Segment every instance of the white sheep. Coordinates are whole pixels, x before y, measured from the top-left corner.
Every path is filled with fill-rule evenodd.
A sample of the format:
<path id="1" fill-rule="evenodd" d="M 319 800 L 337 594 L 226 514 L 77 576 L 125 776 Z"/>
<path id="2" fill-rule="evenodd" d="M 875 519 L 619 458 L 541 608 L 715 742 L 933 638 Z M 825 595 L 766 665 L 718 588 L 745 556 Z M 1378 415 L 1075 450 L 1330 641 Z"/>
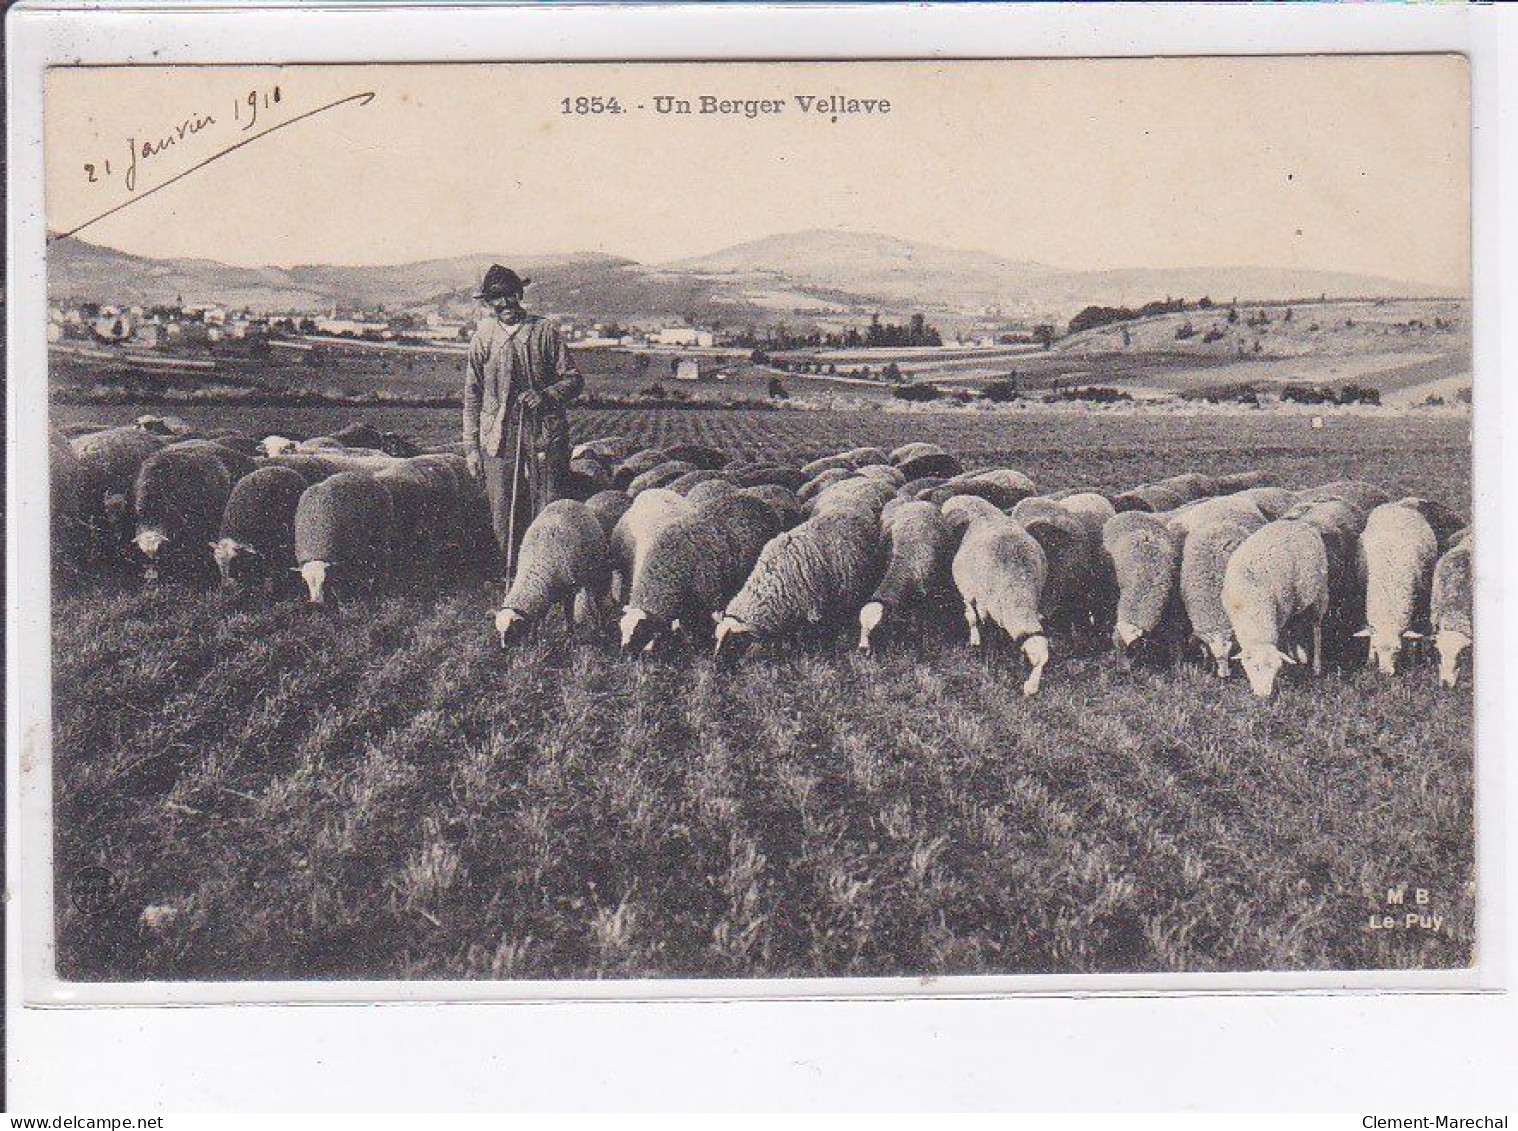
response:
<path id="1" fill-rule="evenodd" d="M 639 493 L 615 525 L 610 540 L 611 570 L 611 596 L 614 601 L 622 601 L 631 590 L 643 554 L 658 531 L 687 512 L 690 506 L 687 499 L 666 488 L 653 488 Z"/>
<path id="2" fill-rule="evenodd" d="M 1438 556 L 1437 537 L 1427 520 L 1413 507 L 1391 502 L 1372 509 L 1358 541 L 1357 574 L 1364 591 L 1366 626 L 1355 635 L 1370 638 L 1367 665 L 1376 665 L 1383 674 L 1393 674 L 1404 639 L 1421 639 L 1423 634 L 1412 627 L 1427 615 L 1433 572 Z"/>
<path id="3" fill-rule="evenodd" d="M 1031 668 L 1022 688 L 1025 697 L 1037 694 L 1049 656 L 1049 644 L 1039 611 L 1047 572 L 1047 561 L 1042 547 L 1022 526 L 1004 514 L 973 516 L 952 562 L 951 575 L 963 602 L 971 648 L 982 646 L 986 621 L 999 626 L 1021 649 Z"/>
<path id="4" fill-rule="evenodd" d="M 1125 655 L 1143 638 L 1156 639 L 1171 646 L 1179 612 L 1177 587 L 1182 549 L 1181 539 L 1168 525 L 1163 516 L 1139 511 L 1118 512 L 1103 527 L 1102 548 L 1118 590 L 1113 635 L 1114 649 Z"/>
<path id="5" fill-rule="evenodd" d="M 1458 658 L 1473 644 L 1473 596 L 1472 589 L 1474 544 L 1468 532 L 1445 552 L 1436 565 L 1433 577 L 1431 595 L 1431 619 L 1439 661 L 1439 676 L 1442 683 L 1451 688 L 1456 685 Z"/>
<path id="6" fill-rule="evenodd" d="M 773 508 L 763 500 L 737 492 L 690 506 L 686 513 L 660 529 L 651 540 L 636 573 L 619 626 L 623 651 L 645 653 L 676 632 L 694 634 L 710 631 L 713 615 L 723 608 L 748 577 L 765 545 L 781 531 L 781 521 Z"/>
<path id="7" fill-rule="evenodd" d="M 875 511 L 843 507 L 828 510 L 773 538 L 762 550 L 752 571 L 717 623 L 715 655 L 720 660 L 736 656 L 749 645 L 761 639 L 775 640 L 791 636 L 806 626 L 824 625 L 857 608 L 876 582 L 879 566 L 879 524 Z"/>
<path id="8" fill-rule="evenodd" d="M 1227 564 L 1234 552 L 1256 530 L 1266 523 L 1258 513 L 1235 514 L 1219 509 L 1209 521 L 1193 524 L 1184 538 L 1179 585 L 1181 598 L 1194 636 L 1214 661 L 1218 677 L 1227 678 L 1234 644 L 1234 634 L 1224 606 L 1222 594 Z"/>
<path id="9" fill-rule="evenodd" d="M 1306 522 L 1277 520 L 1252 532 L 1228 559 L 1221 598 L 1238 645 L 1241 664 L 1256 696 L 1267 699 L 1273 694 L 1276 677 L 1284 664 L 1297 664 L 1305 657 L 1296 638 L 1303 629 L 1311 632 L 1313 671 L 1322 672 L 1322 622 L 1329 605 L 1328 561 L 1321 534 Z"/>
<path id="10" fill-rule="evenodd" d="M 534 519 L 523 536 L 516 573 L 498 612 L 493 617 L 502 648 L 540 621 L 555 604 L 563 610 L 567 630 L 573 630 L 576 597 L 583 598 L 595 618 L 602 614 L 608 578 L 608 546 L 601 523 L 582 502 L 566 499 L 550 503 Z"/>

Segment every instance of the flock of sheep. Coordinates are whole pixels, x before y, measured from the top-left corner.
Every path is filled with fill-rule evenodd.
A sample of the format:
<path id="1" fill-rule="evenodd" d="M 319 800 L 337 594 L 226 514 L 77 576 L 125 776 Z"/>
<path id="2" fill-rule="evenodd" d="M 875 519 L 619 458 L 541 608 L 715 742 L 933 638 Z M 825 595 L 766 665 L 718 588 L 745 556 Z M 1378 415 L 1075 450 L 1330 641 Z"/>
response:
<path id="1" fill-rule="evenodd" d="M 1266 473 L 1183 474 L 1110 496 L 1087 490 L 1040 494 L 1029 476 L 1008 468 L 964 469 L 957 458 L 933 444 L 856 448 L 797 467 L 735 460 L 701 443 L 646 449 L 623 437 L 606 437 L 574 449 L 568 495 L 545 508 L 525 530 L 515 576 L 493 621 L 503 648 L 559 607 L 568 622 L 605 626 L 616 613 L 622 649 L 642 655 L 695 639 L 730 661 L 750 646 L 858 627 L 860 649 L 870 650 L 893 632 L 908 638 L 963 611 L 971 648 L 1004 635 L 1028 663 L 1023 693 L 1036 694 L 1054 649 L 1106 637 L 1126 659 L 1155 646 L 1173 658 L 1189 643 L 1201 649 L 1222 678 L 1237 658 L 1257 696 L 1269 697 L 1283 665 L 1348 659 L 1357 638 L 1368 637 L 1367 662 L 1393 674 L 1405 641 L 1432 634 L 1442 682 L 1454 686 L 1459 658 L 1471 645 L 1471 533 L 1448 507 L 1348 479 L 1297 492 L 1275 485 Z M 136 425 L 53 435 L 52 472 L 55 558 L 81 570 L 134 561 L 150 580 L 170 571 L 233 582 L 301 575 L 311 601 L 322 603 L 333 588 L 376 585 L 390 574 L 433 567 L 490 570 L 497 557 L 484 496 L 457 453 L 424 454 L 363 424 L 305 442 L 225 433 L 186 437 L 147 417 Z"/>

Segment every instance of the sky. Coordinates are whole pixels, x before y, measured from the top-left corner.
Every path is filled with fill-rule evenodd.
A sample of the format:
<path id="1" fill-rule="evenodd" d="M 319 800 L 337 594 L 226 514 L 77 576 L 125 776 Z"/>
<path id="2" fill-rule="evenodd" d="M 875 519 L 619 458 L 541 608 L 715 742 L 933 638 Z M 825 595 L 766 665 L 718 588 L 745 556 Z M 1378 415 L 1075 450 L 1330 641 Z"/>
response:
<path id="1" fill-rule="evenodd" d="M 81 238 L 142 255 L 209 258 L 240 265 L 401 263 L 463 254 L 598 251 L 657 264 L 792 230 L 827 228 L 872 232 L 1072 269 L 1249 265 L 1322 269 L 1379 275 L 1465 290 L 1469 275 L 1469 85 L 1461 56 L 1340 57 L 876 63 L 686 64 L 480 64 L 385 66 L 54 68 L 44 89 L 48 227 L 65 231 L 123 203 L 126 207 L 79 232 Z M 778 101 L 781 112 L 658 114 L 656 97 L 685 98 L 698 110 L 701 98 Z M 889 100 L 889 113 L 805 113 L 796 95 Z M 616 97 L 624 114 L 564 114 L 564 98 Z M 350 95 L 375 96 L 296 119 Z"/>

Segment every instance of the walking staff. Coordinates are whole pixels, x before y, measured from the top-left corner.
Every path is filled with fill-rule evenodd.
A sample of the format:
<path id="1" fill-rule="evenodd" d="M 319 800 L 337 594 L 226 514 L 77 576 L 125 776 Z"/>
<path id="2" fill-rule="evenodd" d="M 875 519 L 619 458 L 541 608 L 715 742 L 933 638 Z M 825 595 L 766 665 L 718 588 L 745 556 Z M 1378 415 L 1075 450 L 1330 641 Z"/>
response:
<path id="1" fill-rule="evenodd" d="M 521 538 L 536 513 L 556 498 L 567 479 L 570 446 L 566 409 L 583 390 L 583 381 L 554 322 L 526 312 L 521 302 L 530 280 L 499 264 L 489 268 L 476 295 L 492 313 L 480 321 L 470 345 L 463 395 L 463 446 L 471 475 L 484 478 L 498 551 L 498 566 L 510 577 Z"/>

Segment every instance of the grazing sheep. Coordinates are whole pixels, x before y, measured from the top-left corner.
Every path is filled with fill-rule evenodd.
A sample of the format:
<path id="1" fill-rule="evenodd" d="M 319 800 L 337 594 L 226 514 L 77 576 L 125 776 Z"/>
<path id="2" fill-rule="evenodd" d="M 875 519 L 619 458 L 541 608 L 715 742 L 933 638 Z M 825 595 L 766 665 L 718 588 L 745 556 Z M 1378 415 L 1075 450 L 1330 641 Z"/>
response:
<path id="1" fill-rule="evenodd" d="M 1015 495 L 1017 500 L 1038 494 L 1034 481 L 1024 473 L 1010 468 L 990 468 L 964 473 L 948 481 L 951 485 L 960 480 L 976 483 L 994 483 L 1010 494 Z"/>
<path id="2" fill-rule="evenodd" d="M 1299 502 L 1298 493 L 1282 488 L 1269 485 L 1244 489 L 1234 493 L 1241 498 L 1246 498 L 1255 504 L 1269 521 L 1273 521 L 1283 516 Z"/>
<path id="3" fill-rule="evenodd" d="M 766 465 L 732 474 L 733 482 L 742 487 L 752 487 L 770 485 L 782 486 L 793 492 L 800 489 L 810 477 L 797 468 Z"/>
<path id="4" fill-rule="evenodd" d="M 986 621 L 999 626 L 1020 649 L 1031 670 L 1021 689 L 1026 697 L 1038 693 L 1050 652 L 1040 613 L 1047 574 L 1047 560 L 1039 542 L 1014 520 L 999 512 L 994 515 L 983 513 L 971 521 L 952 561 L 951 574 L 964 606 L 971 648 L 981 647 Z"/>
<path id="5" fill-rule="evenodd" d="M 953 496 L 941 505 L 940 512 L 956 536 L 962 536 L 971 523 L 980 519 L 1002 517 L 1007 517 L 1004 512 L 988 501 L 978 496 Z"/>
<path id="6" fill-rule="evenodd" d="M 763 484 L 758 486 L 742 488 L 743 493 L 759 499 L 771 507 L 775 512 L 783 530 L 790 529 L 804 521 L 809 517 L 805 508 L 796 497 L 793 492 L 782 486 L 771 484 Z"/>
<path id="7" fill-rule="evenodd" d="M 721 471 L 697 469 L 683 474 L 664 485 L 679 494 L 688 496 L 694 488 L 701 484 L 715 480 L 726 480 Z"/>
<path id="8" fill-rule="evenodd" d="M 686 473 L 697 469 L 685 461 L 665 461 L 633 478 L 625 488 L 628 494 L 634 498 L 644 490 L 666 487 Z"/>
<path id="9" fill-rule="evenodd" d="M 893 500 L 882 519 L 886 565 L 884 576 L 859 612 L 860 629 L 859 648 L 868 651 L 872 646 L 872 636 L 887 619 L 894 622 L 902 612 L 919 612 L 947 589 L 950 563 L 955 544 L 954 533 L 938 508 L 929 502 Z"/>
<path id="10" fill-rule="evenodd" d="M 1275 488 L 1277 480 L 1272 473 L 1257 470 L 1236 472 L 1217 476 L 1214 481 L 1215 494 L 1234 494 L 1261 488 Z"/>
<path id="11" fill-rule="evenodd" d="M 876 582 L 879 565 L 878 519 L 871 513 L 845 508 L 818 514 L 793 529 L 781 533 L 765 545 L 747 580 L 728 604 L 716 630 L 715 655 L 719 661 L 736 657 L 753 642 L 791 637 L 804 627 L 830 624 L 853 609 L 857 609 Z"/>
<path id="12" fill-rule="evenodd" d="M 638 447 L 635 441 L 621 436 L 609 436 L 574 445 L 570 454 L 571 461 L 589 456 L 593 456 L 609 464 L 614 468 L 618 464 L 634 453 Z"/>
<path id="13" fill-rule="evenodd" d="M 645 448 L 634 453 L 622 461 L 613 472 L 612 486 L 625 490 L 636 477 L 668 461 L 666 454 L 659 448 Z"/>
<path id="14" fill-rule="evenodd" d="M 1155 484 L 1148 484 L 1137 487 L 1113 497 L 1112 501 L 1116 512 L 1121 513 L 1131 511 L 1154 513 L 1166 513 L 1176 509 L 1188 501 L 1183 495 L 1173 489 Z"/>
<path id="15" fill-rule="evenodd" d="M 1265 525 L 1265 518 L 1258 514 L 1235 514 L 1220 512 L 1209 521 L 1193 525 L 1184 537 L 1179 584 L 1180 596 L 1194 637 L 1214 662 L 1219 677 L 1227 678 L 1235 641 L 1231 624 L 1223 604 L 1222 592 L 1227 564 L 1232 555 L 1253 532 Z"/>
<path id="16" fill-rule="evenodd" d="M 857 474 L 866 478 L 876 479 L 887 483 L 896 488 L 903 486 L 906 481 L 900 470 L 887 463 L 865 464 L 857 469 Z"/>
<path id="17" fill-rule="evenodd" d="M 259 440 L 247 434 L 229 429 L 222 429 L 208 434 L 205 438 L 215 443 L 240 453 L 245 456 L 256 458 L 266 455 Z"/>
<path id="18" fill-rule="evenodd" d="M 1436 535 L 1441 551 L 1454 545 L 1460 533 L 1468 529 L 1462 517 L 1450 507 L 1436 501 L 1414 496 L 1410 496 L 1397 501 L 1397 505 L 1409 507 L 1418 511 L 1430 525 Z"/>
<path id="19" fill-rule="evenodd" d="M 861 507 L 872 512 L 877 518 L 886 503 L 896 496 L 889 484 L 877 480 L 858 477 L 854 477 L 831 485 L 814 496 L 809 505 L 810 512 L 815 515 L 831 509 Z"/>
<path id="20" fill-rule="evenodd" d="M 847 472 L 853 472 L 856 466 L 850 457 L 843 453 L 838 453 L 820 457 L 802 465 L 801 470 L 809 478 L 813 478 L 825 472 L 839 470 Z"/>
<path id="21" fill-rule="evenodd" d="M 862 446 L 840 453 L 842 457 L 850 461 L 850 465 L 856 469 L 862 469 L 867 466 L 891 466 L 890 455 L 881 448 L 873 446 Z"/>
<path id="22" fill-rule="evenodd" d="M 380 430 L 362 419 L 346 425 L 331 434 L 331 438 L 348 447 L 380 449 L 384 439 Z"/>
<path id="23" fill-rule="evenodd" d="M 1031 496 L 1017 502 L 1009 512 L 1013 519 L 1026 527 L 1027 523 L 1039 517 L 1058 519 L 1062 517 L 1068 517 L 1070 513 L 1063 508 L 1060 502 L 1048 496 Z"/>
<path id="24" fill-rule="evenodd" d="M 893 452 L 892 461 L 900 470 L 904 478 L 908 481 L 925 476 L 942 476 L 947 478 L 961 474 L 964 470 L 960 460 L 940 449 L 936 452 L 926 452 L 903 461 L 898 461 Z"/>
<path id="25" fill-rule="evenodd" d="M 646 652 L 674 633 L 709 634 L 715 617 L 745 582 L 765 545 L 782 531 L 774 509 L 755 497 L 739 494 L 690 507 L 685 514 L 656 532 L 634 582 L 619 625 L 623 651 Z"/>
<path id="26" fill-rule="evenodd" d="M 443 546 L 455 539 L 458 507 L 457 482 L 451 469 L 422 457 L 399 461 L 373 474 L 373 478 L 388 490 L 392 503 L 391 548 L 394 561 L 405 574 L 413 573 L 426 561 L 435 558 Z"/>
<path id="27" fill-rule="evenodd" d="M 1361 481 L 1341 480 L 1328 483 L 1299 493 L 1298 500 L 1301 504 L 1336 499 L 1344 500 L 1366 515 L 1375 507 L 1390 501 L 1390 495 L 1382 489 Z"/>
<path id="28" fill-rule="evenodd" d="M 715 500 L 715 499 L 739 493 L 740 489 L 729 480 L 718 473 L 697 472 L 691 474 L 712 475 L 717 476 L 693 484 L 684 493 L 688 501 L 695 505 Z M 670 486 L 677 493 L 681 493 L 678 489 L 681 479 Z"/>
<path id="29" fill-rule="evenodd" d="M 222 515 L 218 540 L 211 543 L 212 555 L 224 584 L 232 584 L 258 578 L 271 585 L 283 580 L 296 565 L 294 540 L 295 516 L 300 498 L 310 484 L 296 472 L 282 466 L 265 466 L 242 478 L 233 486 Z"/>
<path id="30" fill-rule="evenodd" d="M 623 491 L 608 488 L 593 495 L 585 501 L 586 506 L 602 525 L 605 533 L 610 540 L 618 523 L 632 505 L 632 499 Z"/>
<path id="31" fill-rule="evenodd" d="M 721 469 L 727 464 L 728 458 L 725 453 L 711 446 L 693 442 L 684 442 L 671 445 L 665 449 L 667 460 L 689 463 L 695 469 L 709 471 Z"/>
<path id="32" fill-rule="evenodd" d="M 841 468 L 831 468 L 811 477 L 797 490 L 797 497 L 801 502 L 806 503 L 830 486 L 856 477 L 851 469 Z"/>
<path id="33" fill-rule="evenodd" d="M 899 497 L 909 499 L 922 498 L 948 481 L 947 477 L 941 476 L 924 476 L 916 479 L 906 481 L 898 488 L 897 493 Z"/>
<path id="34" fill-rule="evenodd" d="M 61 568 L 77 574 L 82 571 L 89 550 L 91 503 L 81 461 L 66 437 L 55 430 L 49 429 L 50 542 L 55 573 Z"/>
<path id="35" fill-rule="evenodd" d="M 214 540 L 234 481 L 225 464 L 214 452 L 201 448 L 172 445 L 154 453 L 141 464 L 133 489 L 133 509 L 138 520 L 133 541 L 146 562 L 143 578 L 156 581 L 161 570 L 182 569 L 189 574 L 200 573 L 206 545 Z"/>
<path id="36" fill-rule="evenodd" d="M 556 605 L 563 610 L 567 632 L 573 630 L 576 597 L 583 599 L 596 620 L 602 616 L 608 578 L 608 543 L 599 520 L 581 501 L 562 499 L 549 504 L 533 519 L 523 537 L 516 573 L 500 608 L 494 616 L 494 625 L 503 649 L 537 623 Z"/>
<path id="37" fill-rule="evenodd" d="M 1099 566 L 1100 547 L 1091 539 L 1088 527 L 1079 518 L 1056 505 L 1055 513 L 1037 515 L 1022 526 L 1039 544 L 1045 555 L 1046 572 L 1039 605 L 1042 620 L 1047 629 L 1063 632 L 1072 640 L 1078 631 L 1089 626 L 1094 618 L 1108 604 L 1101 592 L 1105 570 Z"/>
<path id="38" fill-rule="evenodd" d="M 1161 516 L 1138 512 L 1119 512 L 1102 527 L 1102 548 L 1118 590 L 1113 633 L 1114 648 L 1123 655 L 1131 651 L 1145 637 L 1172 648 L 1179 613 L 1177 588 L 1182 550 L 1181 540 Z"/>
<path id="39" fill-rule="evenodd" d="M 1394 502 L 1373 508 L 1358 541 L 1357 574 L 1365 593 L 1366 627 L 1355 635 L 1371 640 L 1366 663 L 1376 665 L 1383 674 L 1393 675 L 1404 639 L 1421 639 L 1423 634 L 1412 627 L 1424 621 L 1428 612 L 1433 571 L 1438 557 L 1438 541 L 1430 524 L 1416 508 Z"/>
<path id="40" fill-rule="evenodd" d="M 130 495 L 142 463 L 165 445 L 162 439 L 131 427 L 117 427 L 73 438 L 68 442 L 79 462 L 91 508 L 98 507 L 107 494 Z"/>
<path id="41" fill-rule="evenodd" d="M 295 551 L 298 571 L 307 585 L 310 604 L 325 604 L 329 581 L 336 586 L 364 585 L 372 590 L 389 568 L 392 552 L 393 506 L 389 490 L 372 476 L 362 472 L 341 472 L 307 488 L 298 501 L 295 519 Z"/>
<path id="42" fill-rule="evenodd" d="M 1181 498 L 1184 504 L 1209 497 L 1217 493 L 1217 484 L 1213 477 L 1198 472 L 1187 472 L 1163 479 L 1149 486 L 1170 490 Z"/>
<path id="43" fill-rule="evenodd" d="M 1094 492 L 1082 491 L 1062 496 L 1058 501 L 1060 506 L 1086 524 L 1095 544 L 1100 547 L 1101 532 L 1108 520 L 1115 516 L 1116 511 L 1111 502 L 1106 496 Z"/>
<path id="44" fill-rule="evenodd" d="M 613 600 L 621 601 L 630 593 L 647 547 L 658 530 L 685 514 L 690 504 L 685 498 L 665 488 L 653 488 L 638 495 L 617 523 L 610 538 L 611 572 L 610 594 Z"/>
<path id="45" fill-rule="evenodd" d="M 223 463 L 234 483 L 243 476 L 260 466 L 260 461 L 256 458 L 211 440 L 197 438 L 176 441 L 166 446 L 162 451 L 202 451 L 212 455 Z"/>
<path id="46" fill-rule="evenodd" d="M 1297 637 L 1305 629 L 1311 633 L 1313 672 L 1321 672 L 1322 622 L 1329 604 L 1328 561 L 1321 534 L 1305 521 L 1277 520 L 1257 529 L 1233 552 L 1225 568 L 1222 601 L 1238 645 L 1241 664 L 1256 696 L 1269 699 L 1281 666 L 1300 662 L 1303 657 Z"/>
<path id="47" fill-rule="evenodd" d="M 1253 500 L 1236 495 L 1206 497 L 1185 505 L 1167 516 L 1170 526 L 1184 537 L 1193 530 L 1211 523 L 1228 519 L 1256 520 L 1262 525 L 1266 517 Z"/>
<path id="48" fill-rule="evenodd" d="M 968 480 L 957 477 L 930 491 L 918 496 L 937 505 L 956 495 L 969 495 L 983 497 L 1005 511 L 1013 507 L 1026 496 L 1022 492 L 1009 488 L 1001 483 L 989 480 Z"/>
<path id="49" fill-rule="evenodd" d="M 1441 556 L 1434 570 L 1431 591 L 1431 620 L 1439 663 L 1440 682 L 1451 689 L 1456 685 L 1458 677 L 1457 667 L 1460 656 L 1473 644 L 1473 541 L 1467 536 L 1457 542 Z"/>
<path id="50" fill-rule="evenodd" d="M 601 461 L 593 458 L 582 458 L 577 460 L 571 460 L 568 466 L 568 473 L 559 489 L 564 496 L 574 498 L 587 499 L 592 495 L 611 486 L 611 469 Z"/>
<path id="51" fill-rule="evenodd" d="M 270 458 L 267 462 L 267 466 L 281 466 L 296 472 L 313 484 L 342 471 L 354 469 L 345 466 L 342 462 L 314 453 L 304 453 L 288 452 Z"/>
<path id="52" fill-rule="evenodd" d="M 901 445 L 888 454 L 888 462 L 899 467 L 913 460 L 926 457 L 941 456 L 947 454 L 943 448 L 935 444 L 923 442 L 912 442 Z"/>
<path id="53" fill-rule="evenodd" d="M 1368 515 L 1343 498 L 1331 497 L 1311 502 L 1299 503 L 1283 516 L 1285 520 L 1303 522 L 1314 528 L 1322 538 L 1328 563 L 1329 608 L 1323 624 L 1323 635 L 1327 645 L 1327 653 L 1336 663 L 1342 662 L 1352 634 L 1364 619 L 1365 588 L 1358 575 L 1359 537 Z"/>

